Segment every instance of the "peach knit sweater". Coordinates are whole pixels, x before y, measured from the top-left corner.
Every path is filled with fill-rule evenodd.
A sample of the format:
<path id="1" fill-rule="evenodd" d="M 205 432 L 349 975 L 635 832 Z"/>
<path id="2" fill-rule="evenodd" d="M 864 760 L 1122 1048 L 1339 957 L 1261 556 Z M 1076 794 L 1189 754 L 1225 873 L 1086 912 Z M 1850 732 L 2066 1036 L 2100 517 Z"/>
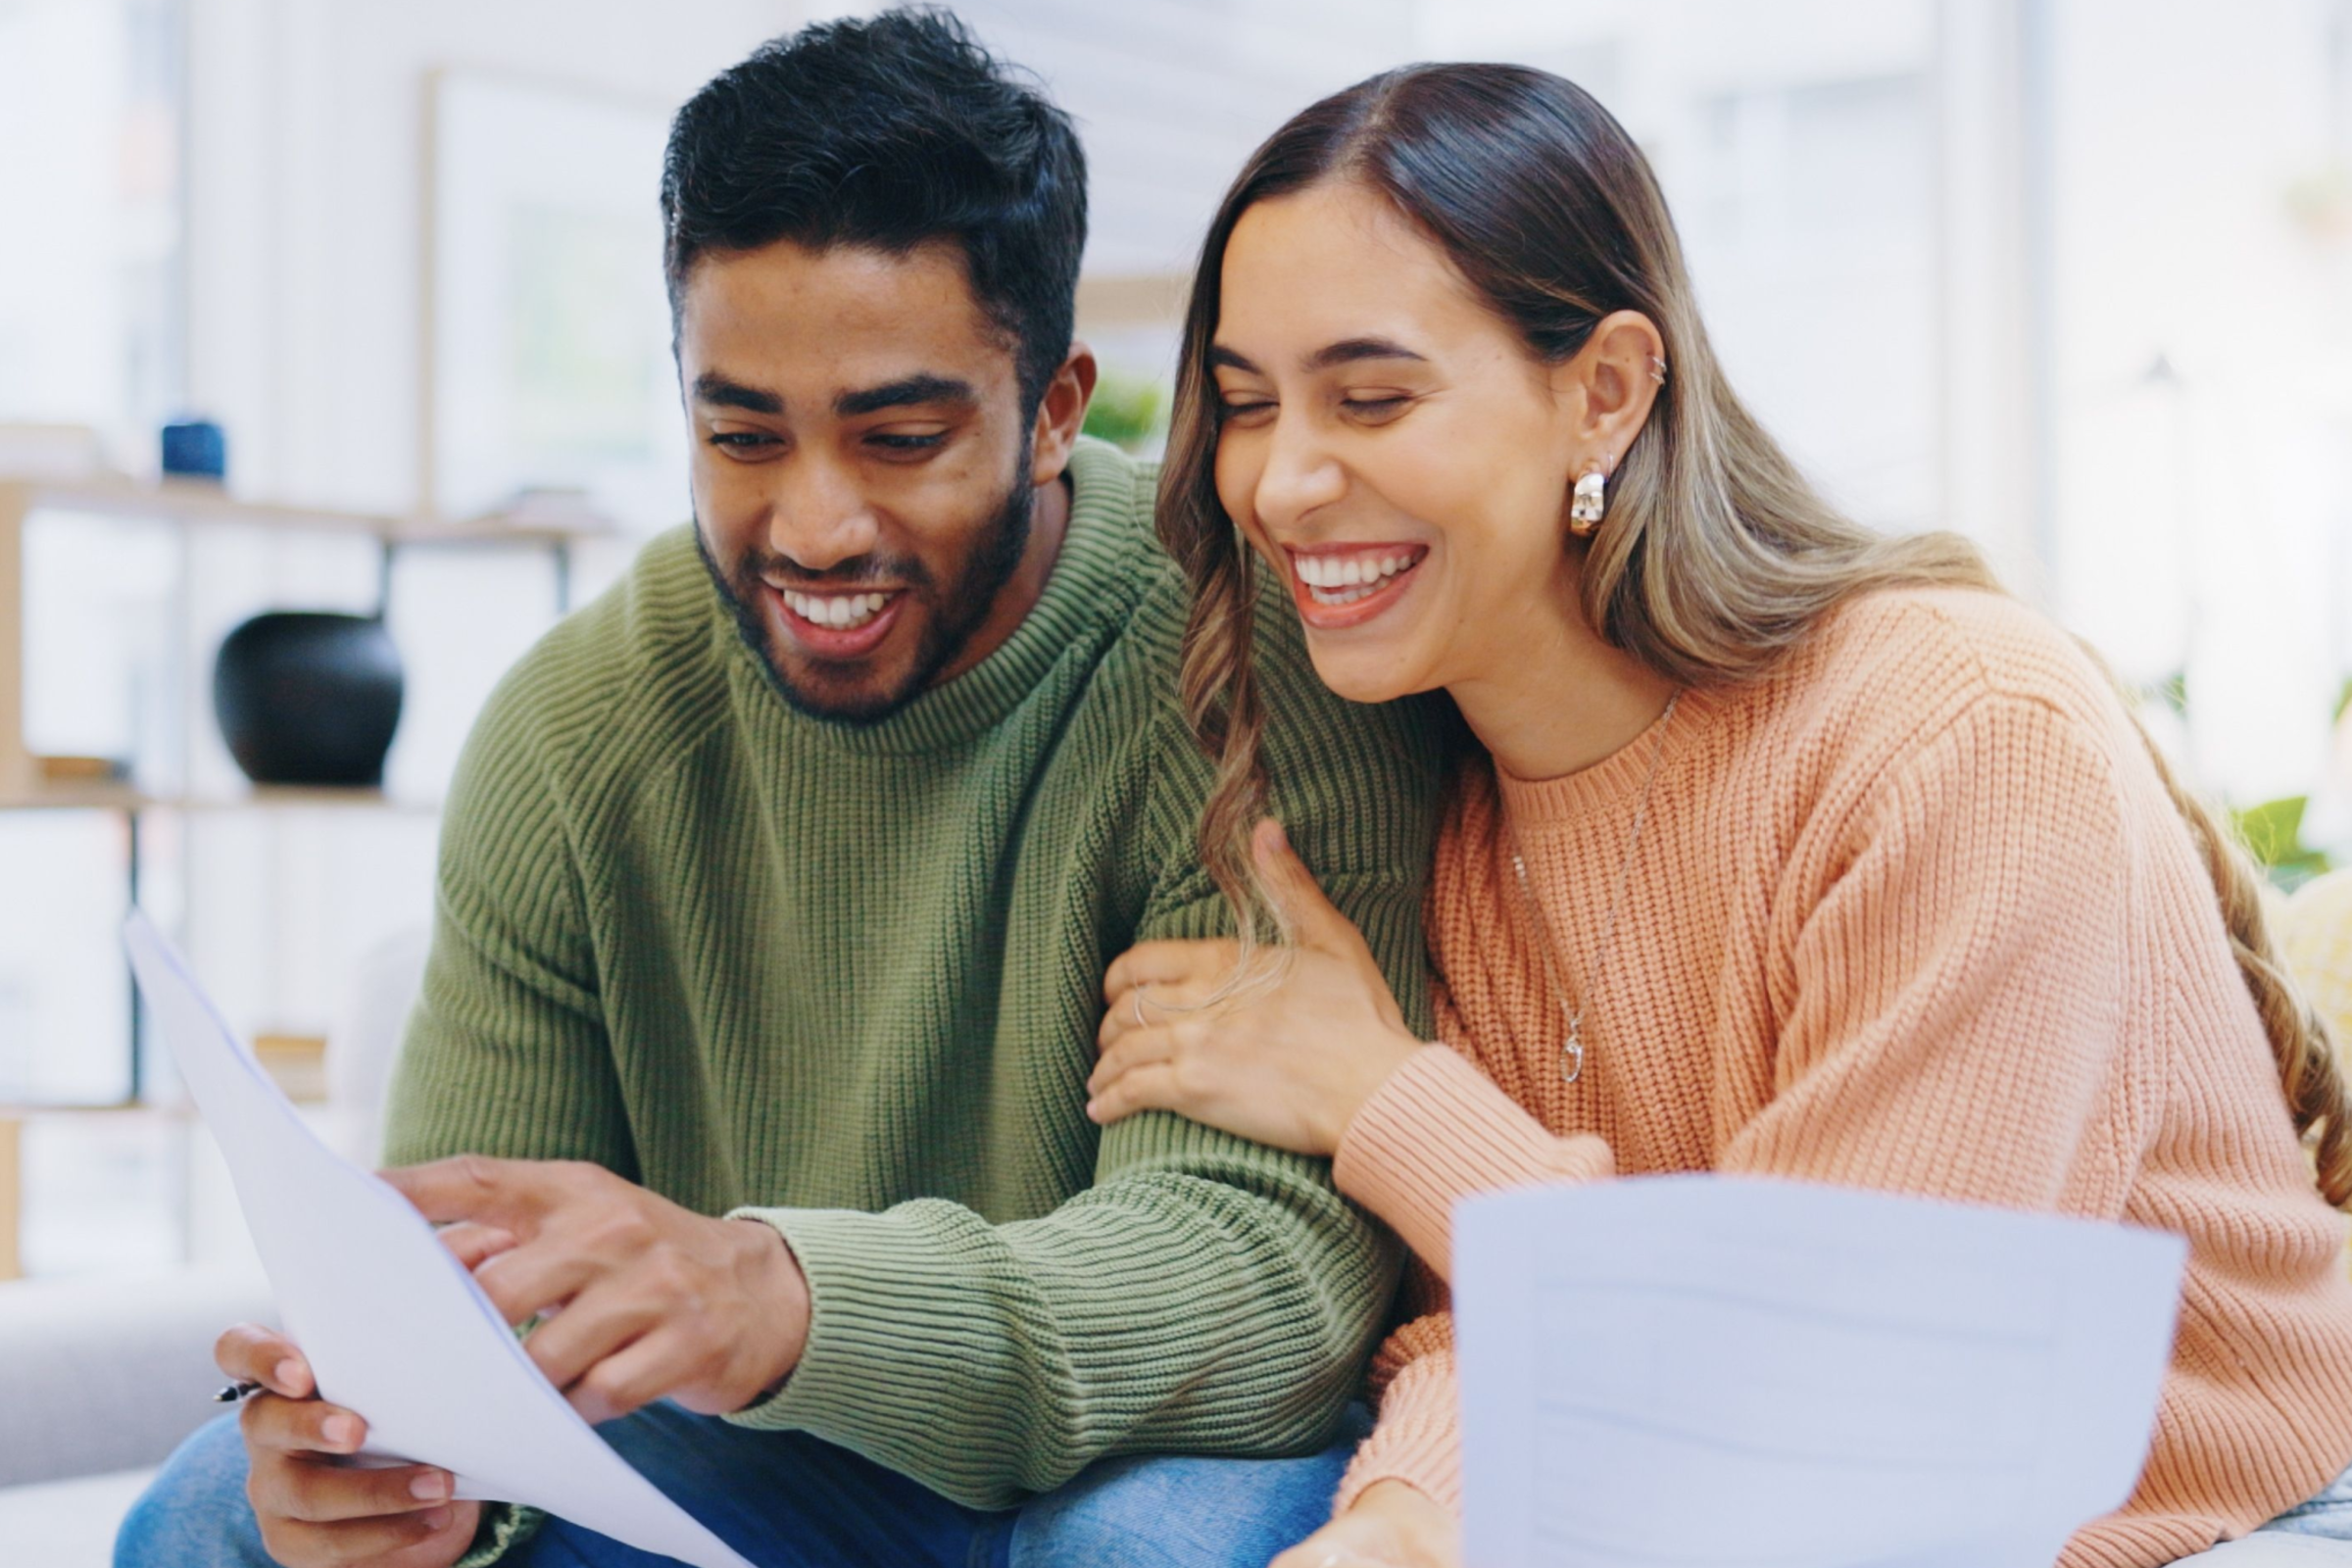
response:
<path id="1" fill-rule="evenodd" d="M 2352 1285 L 2343 1266 L 2345 1224 L 2319 1197 L 2284 1106 L 2270 1047 L 2230 956 L 2217 902 L 2188 836 L 2106 681 L 2064 636 L 2013 601 L 1961 589 L 1867 595 L 1834 614 L 1769 679 L 1734 693 L 1690 692 L 1667 718 L 1604 762 L 1563 778 L 1526 783 L 1472 765 L 1448 809 L 1428 906 L 1443 1040 L 1408 1060 L 1360 1111 L 1336 1155 L 1339 1186 L 1393 1224 L 1417 1253 L 1420 1315 L 1393 1335 L 1375 1365 L 1381 1420 L 1349 1470 L 1342 1500 L 1386 1477 L 1458 1503 L 1451 1322 L 1444 1308 L 1450 1206 L 1462 1195 L 1534 1182 L 1706 1170 L 1796 1178 L 2121 1221 L 2183 1234 L 2191 1244 L 2178 1337 L 2148 1465 L 2127 1508 L 2081 1531 L 2060 1560 L 2068 1568 L 2164 1564 L 2239 1534 L 2314 1494 L 2352 1460 Z M 1571 990 L 1589 998 L 1582 1081 L 1566 1085 L 1558 1063 L 1562 1027 L 1507 857 L 1515 832 Z M 1605 974 L 1592 968 L 1637 804 L 1660 745 L 1663 756 Z"/>

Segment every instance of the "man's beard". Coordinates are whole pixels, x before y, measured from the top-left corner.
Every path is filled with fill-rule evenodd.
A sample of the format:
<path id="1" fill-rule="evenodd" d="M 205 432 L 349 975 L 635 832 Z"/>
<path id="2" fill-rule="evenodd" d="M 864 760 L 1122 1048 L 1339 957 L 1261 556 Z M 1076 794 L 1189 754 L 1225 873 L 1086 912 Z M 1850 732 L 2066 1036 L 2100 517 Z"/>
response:
<path id="1" fill-rule="evenodd" d="M 697 550 L 714 586 L 730 609 L 741 639 L 761 662 L 779 694 L 794 708 L 816 718 L 870 725 L 891 715 L 922 693 L 963 652 L 1022 559 L 1031 533 L 1034 498 L 1024 463 L 955 582 L 941 594 L 929 570 L 915 558 L 868 554 L 845 561 L 821 572 L 809 572 L 781 556 L 755 550 L 747 552 L 730 574 L 713 557 L 698 517 L 695 528 Z M 774 642 L 770 624 L 757 607 L 765 585 L 849 588 L 867 582 L 893 582 L 930 607 L 921 642 L 905 677 L 889 690 L 831 693 L 794 676 Z M 807 661 L 822 669 L 824 661 Z"/>

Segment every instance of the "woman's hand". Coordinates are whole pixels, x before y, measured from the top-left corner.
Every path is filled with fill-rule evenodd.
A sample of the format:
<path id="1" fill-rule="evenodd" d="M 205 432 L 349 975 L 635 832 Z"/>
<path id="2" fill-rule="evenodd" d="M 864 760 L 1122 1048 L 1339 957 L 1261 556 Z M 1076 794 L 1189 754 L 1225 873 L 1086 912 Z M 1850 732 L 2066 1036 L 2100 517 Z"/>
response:
<path id="1" fill-rule="evenodd" d="M 1451 1513 L 1419 1490 L 1399 1481 L 1383 1481 L 1366 1488 L 1349 1508 L 1300 1544 L 1275 1558 L 1269 1568 L 1459 1568 L 1461 1557 L 1458 1526 Z"/>
<path id="2" fill-rule="evenodd" d="M 1296 929 L 1296 948 L 1260 955 L 1267 971 L 1222 1002 L 1203 1006 L 1230 975 L 1239 952 L 1231 940 L 1141 944 L 1114 961 L 1105 980 L 1106 1012 L 1098 1036 L 1102 1055 L 1090 1081 L 1089 1116 L 1105 1125 L 1146 1108 L 1165 1109 L 1261 1143 L 1315 1155 L 1333 1154 L 1356 1110 L 1421 1043 L 1407 1030 L 1394 996 L 1358 930 L 1329 902 L 1271 818 L 1259 824 L 1251 845 L 1270 887 Z"/>

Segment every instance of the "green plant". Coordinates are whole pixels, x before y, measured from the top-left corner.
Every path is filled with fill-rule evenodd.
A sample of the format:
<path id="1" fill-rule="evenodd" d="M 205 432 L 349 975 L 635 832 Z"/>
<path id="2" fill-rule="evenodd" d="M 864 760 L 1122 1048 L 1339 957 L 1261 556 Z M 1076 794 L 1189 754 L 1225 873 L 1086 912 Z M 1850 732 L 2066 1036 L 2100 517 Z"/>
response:
<path id="1" fill-rule="evenodd" d="M 1146 447 L 1164 433 L 1167 411 L 1166 391 L 1158 381 L 1115 372 L 1102 375 L 1090 402 L 1083 426 L 1083 431 L 1132 451 Z"/>
<path id="2" fill-rule="evenodd" d="M 2301 837 L 2302 820 L 2309 801 L 2305 795 L 2271 800 L 2230 813 L 2236 835 L 2278 887 L 2287 891 L 2329 869 L 2327 853 L 2303 844 Z"/>

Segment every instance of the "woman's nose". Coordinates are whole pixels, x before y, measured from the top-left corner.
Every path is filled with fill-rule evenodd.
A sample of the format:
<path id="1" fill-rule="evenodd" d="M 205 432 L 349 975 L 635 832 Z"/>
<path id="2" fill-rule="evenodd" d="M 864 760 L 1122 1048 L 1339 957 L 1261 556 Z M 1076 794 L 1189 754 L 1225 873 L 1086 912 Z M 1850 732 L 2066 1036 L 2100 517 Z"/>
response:
<path id="1" fill-rule="evenodd" d="M 1279 527 L 1296 522 L 1340 499 L 1346 490 L 1346 475 L 1335 455 L 1302 422 L 1278 419 L 1272 431 L 1252 498 L 1256 515 L 1266 526 Z"/>

